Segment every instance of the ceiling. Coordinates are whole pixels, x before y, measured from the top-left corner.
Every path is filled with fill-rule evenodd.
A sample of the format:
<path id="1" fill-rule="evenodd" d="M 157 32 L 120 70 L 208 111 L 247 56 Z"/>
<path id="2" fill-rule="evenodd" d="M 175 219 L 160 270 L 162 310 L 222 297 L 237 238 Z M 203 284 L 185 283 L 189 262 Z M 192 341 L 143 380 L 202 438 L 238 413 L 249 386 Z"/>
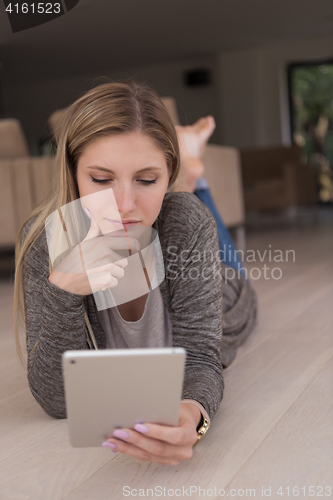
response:
<path id="1" fill-rule="evenodd" d="M 114 69 L 132 65 L 142 65 L 191 57 L 198 57 L 215 54 L 219 52 L 249 47 L 262 46 L 284 40 L 333 36 L 333 0 L 327 0 L 80 0 L 77 6 L 65 15 L 43 25 L 13 34 L 5 10 L 4 3 L 0 1 L 0 60 L 3 64 L 3 70 L 10 79 L 59 77 L 71 74 L 87 74 L 110 67 Z"/>

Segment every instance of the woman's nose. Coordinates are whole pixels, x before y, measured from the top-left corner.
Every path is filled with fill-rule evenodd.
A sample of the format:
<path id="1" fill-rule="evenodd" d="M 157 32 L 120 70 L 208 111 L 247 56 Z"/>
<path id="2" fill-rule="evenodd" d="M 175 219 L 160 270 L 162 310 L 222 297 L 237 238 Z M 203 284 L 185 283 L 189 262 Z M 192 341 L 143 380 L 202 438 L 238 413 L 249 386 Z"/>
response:
<path id="1" fill-rule="evenodd" d="M 119 186 L 115 193 L 115 198 L 117 205 L 118 210 L 122 218 L 123 217 L 130 213 L 134 211 L 136 207 L 135 198 L 133 191 L 131 186 Z"/>

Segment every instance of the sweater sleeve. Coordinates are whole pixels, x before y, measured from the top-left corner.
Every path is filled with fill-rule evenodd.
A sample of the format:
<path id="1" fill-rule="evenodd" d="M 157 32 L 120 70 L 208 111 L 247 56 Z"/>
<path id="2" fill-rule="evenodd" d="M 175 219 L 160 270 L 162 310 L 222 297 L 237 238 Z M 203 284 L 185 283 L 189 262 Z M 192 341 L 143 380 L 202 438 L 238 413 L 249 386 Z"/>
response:
<path id="1" fill-rule="evenodd" d="M 213 417 L 220 405 L 223 396 L 224 384 L 221 357 L 222 333 L 222 274 L 216 222 L 208 208 L 193 195 L 188 193 L 175 193 L 167 205 L 160 224 L 163 241 L 166 282 L 171 296 L 170 311 L 173 328 L 173 345 L 185 348 L 187 354 L 182 399 L 195 399 L 207 410 L 209 417 Z"/>
<path id="2" fill-rule="evenodd" d="M 52 284 L 48 279 L 49 274 L 48 255 L 45 233 L 43 233 L 27 253 L 25 258 L 23 282 L 26 324 L 26 341 L 28 357 L 28 381 L 31 392 L 37 401 L 47 414 L 56 418 L 66 418 L 66 410 L 62 369 L 62 353 L 68 350 L 86 349 L 83 297 L 65 291 Z M 28 230 L 23 230 L 22 237 L 26 234 Z"/>

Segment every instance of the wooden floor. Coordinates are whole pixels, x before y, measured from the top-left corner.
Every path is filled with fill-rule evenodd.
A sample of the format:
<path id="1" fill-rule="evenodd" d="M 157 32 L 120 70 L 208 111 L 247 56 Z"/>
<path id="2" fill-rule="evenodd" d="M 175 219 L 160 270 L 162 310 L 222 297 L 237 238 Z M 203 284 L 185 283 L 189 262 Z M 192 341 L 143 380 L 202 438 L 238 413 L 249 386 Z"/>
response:
<path id="1" fill-rule="evenodd" d="M 151 463 L 145 463 L 117 454 L 112 456 L 109 450 L 102 448 L 73 449 L 69 446 L 66 421 L 49 418 L 30 395 L 25 375 L 15 355 L 11 321 L 12 285 L 4 280 L 0 284 L 0 308 L 1 324 L 0 347 L 0 404 L 0 500 L 103 500 L 137 496 L 158 498 L 159 490 L 164 498 L 173 495 L 183 498 L 221 498 L 225 489 L 225 496 L 237 498 L 246 497 L 282 499 L 291 498 L 333 497 L 333 268 L 333 218 L 325 217 L 316 226 L 308 222 L 301 226 L 247 234 L 247 248 L 267 254 L 264 261 L 256 254 L 257 262 L 247 263 L 255 279 L 261 271 L 261 278 L 252 280 L 259 298 L 259 323 L 255 331 L 240 349 L 234 362 L 225 372 L 225 392 L 222 404 L 205 439 L 195 449 L 192 459 L 177 466 L 161 466 Z M 289 262 L 273 262 L 280 249 L 284 259 L 286 250 L 295 250 L 295 262 L 289 252 Z M 274 280 L 267 268 L 265 280 L 263 265 L 271 268 L 281 268 L 282 277 Z M 278 277 L 281 271 L 275 270 L 273 276 Z M 157 487 L 154 494 L 146 489 Z M 269 249 L 274 260 L 269 262 Z"/>

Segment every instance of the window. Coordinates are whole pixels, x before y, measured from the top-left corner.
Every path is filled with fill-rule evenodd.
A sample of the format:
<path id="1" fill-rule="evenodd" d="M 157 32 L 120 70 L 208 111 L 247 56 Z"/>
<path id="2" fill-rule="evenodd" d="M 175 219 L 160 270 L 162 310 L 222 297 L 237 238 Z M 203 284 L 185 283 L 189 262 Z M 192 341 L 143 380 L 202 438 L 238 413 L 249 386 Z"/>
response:
<path id="1" fill-rule="evenodd" d="M 320 203 L 333 203 L 333 73 L 333 60 L 319 62 L 295 63 L 288 65 L 288 82 L 291 138 L 293 143 L 302 147 L 304 160 L 313 164 L 316 170 L 318 185 L 318 196 Z"/>

